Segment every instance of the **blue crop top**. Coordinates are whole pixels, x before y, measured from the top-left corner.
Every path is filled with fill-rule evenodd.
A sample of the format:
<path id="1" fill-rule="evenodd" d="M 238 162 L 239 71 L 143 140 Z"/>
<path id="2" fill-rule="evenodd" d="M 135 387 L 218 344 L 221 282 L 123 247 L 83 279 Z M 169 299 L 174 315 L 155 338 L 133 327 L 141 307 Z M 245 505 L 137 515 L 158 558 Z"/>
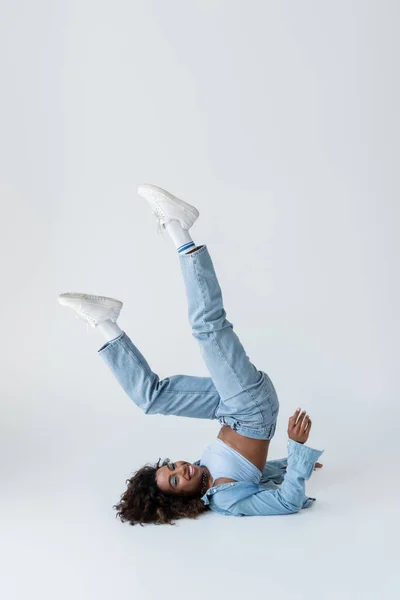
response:
<path id="1" fill-rule="evenodd" d="M 258 484 L 262 476 L 262 472 L 253 464 L 237 451 L 232 448 L 217 437 L 216 442 L 206 447 L 200 460 L 199 464 L 207 467 L 213 478 L 212 486 L 216 479 L 224 477 L 233 479 L 237 481 L 249 482 Z"/>

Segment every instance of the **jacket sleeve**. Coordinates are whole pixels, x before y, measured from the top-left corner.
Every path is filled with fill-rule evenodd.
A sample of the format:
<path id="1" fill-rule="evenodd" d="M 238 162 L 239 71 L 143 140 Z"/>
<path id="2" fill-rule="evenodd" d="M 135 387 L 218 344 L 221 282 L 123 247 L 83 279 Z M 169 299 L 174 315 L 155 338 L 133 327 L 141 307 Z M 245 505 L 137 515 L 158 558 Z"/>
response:
<path id="1" fill-rule="evenodd" d="M 324 451 L 314 449 L 289 439 L 288 442 L 288 451 L 287 468 L 281 488 L 270 490 L 261 490 L 233 504 L 229 509 L 230 513 L 237 516 L 254 516 L 288 514 L 298 512 L 310 500 L 305 493 L 305 481 L 310 478 L 314 468 L 315 463 Z"/>
<path id="2" fill-rule="evenodd" d="M 276 484 L 281 484 L 284 478 L 287 466 L 287 458 L 281 458 L 267 461 L 264 467 L 261 478 L 259 483 L 264 486 L 273 488 L 276 487 Z"/>

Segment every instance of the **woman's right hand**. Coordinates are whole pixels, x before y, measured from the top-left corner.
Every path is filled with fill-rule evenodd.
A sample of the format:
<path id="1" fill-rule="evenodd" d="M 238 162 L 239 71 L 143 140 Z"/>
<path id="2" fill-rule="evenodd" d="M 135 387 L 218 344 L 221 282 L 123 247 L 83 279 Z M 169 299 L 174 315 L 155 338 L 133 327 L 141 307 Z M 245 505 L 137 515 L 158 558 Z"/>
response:
<path id="1" fill-rule="evenodd" d="M 294 415 L 289 418 L 288 428 L 287 432 L 289 438 L 299 443 L 303 444 L 307 441 L 311 427 L 311 420 L 303 409 L 300 414 L 300 409 L 297 409 L 294 414 Z"/>

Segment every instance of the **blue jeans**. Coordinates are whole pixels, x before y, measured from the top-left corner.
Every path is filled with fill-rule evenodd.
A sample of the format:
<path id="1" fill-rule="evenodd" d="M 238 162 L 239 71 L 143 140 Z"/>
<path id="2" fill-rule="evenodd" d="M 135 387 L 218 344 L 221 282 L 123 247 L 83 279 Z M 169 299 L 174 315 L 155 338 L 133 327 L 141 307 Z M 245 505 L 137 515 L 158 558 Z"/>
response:
<path id="1" fill-rule="evenodd" d="M 247 437 L 266 440 L 272 438 L 275 432 L 279 405 L 277 394 L 271 380 L 266 373 L 257 369 L 250 361 L 230 322 L 226 318 L 221 291 L 208 249 L 204 245 L 194 252 L 179 255 L 187 295 L 189 320 L 194 338 L 198 341 L 202 355 L 211 377 L 201 377 L 182 375 L 174 375 L 161 380 L 152 370 L 144 357 L 125 332 L 114 340 L 104 345 L 98 352 L 109 367 L 128 396 L 147 414 L 160 414 L 209 419 L 218 419 L 221 425 L 228 425 L 234 430 Z"/>

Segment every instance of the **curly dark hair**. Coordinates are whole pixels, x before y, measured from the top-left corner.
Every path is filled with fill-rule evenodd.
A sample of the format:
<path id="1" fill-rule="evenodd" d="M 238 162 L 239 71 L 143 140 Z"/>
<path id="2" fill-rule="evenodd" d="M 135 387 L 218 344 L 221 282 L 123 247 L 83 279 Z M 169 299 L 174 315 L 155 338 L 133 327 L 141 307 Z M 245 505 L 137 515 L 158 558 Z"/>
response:
<path id="1" fill-rule="evenodd" d="M 164 524 L 176 525 L 171 520 L 185 518 L 195 519 L 201 514 L 209 510 L 209 506 L 205 505 L 201 499 L 200 493 L 193 495 L 180 495 L 168 494 L 161 491 L 156 482 L 156 471 L 170 462 L 168 458 L 163 460 L 159 458 L 158 462 L 154 465 L 147 464 L 137 471 L 131 478 L 126 480 L 128 486 L 126 491 L 121 495 L 120 502 L 112 507 L 117 511 L 116 518 L 120 518 L 121 522 L 128 521 L 130 525 L 153 523 L 157 525 Z"/>

